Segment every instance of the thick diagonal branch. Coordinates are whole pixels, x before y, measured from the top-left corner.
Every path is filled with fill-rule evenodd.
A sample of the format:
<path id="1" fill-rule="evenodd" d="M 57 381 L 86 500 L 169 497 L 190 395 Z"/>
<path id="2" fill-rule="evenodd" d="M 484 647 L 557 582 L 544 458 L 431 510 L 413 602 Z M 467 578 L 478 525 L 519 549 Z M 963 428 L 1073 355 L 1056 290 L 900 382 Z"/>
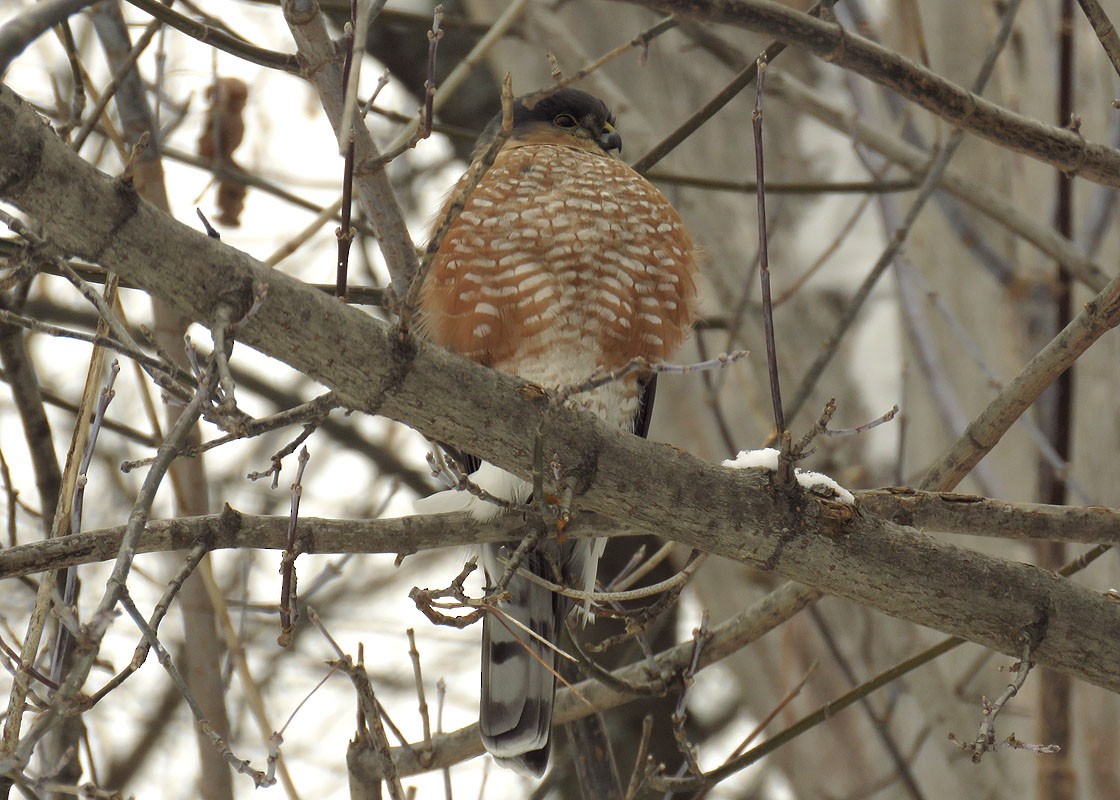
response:
<path id="1" fill-rule="evenodd" d="M 1120 692 L 1120 610 L 1103 596 L 1046 571 L 946 544 L 844 506 L 802 494 L 774 491 L 765 472 L 729 470 L 613 429 L 586 412 L 553 413 L 542 443 L 546 455 L 588 480 L 581 506 L 709 552 L 720 554 L 923 625 L 957 635 L 1011 655 L 1020 653 L 1019 631 L 1037 630 L 1036 662 Z M 524 392 L 525 382 L 495 373 L 418 340 L 400 337 L 395 330 L 165 216 L 72 154 L 21 100 L 4 87 L 0 97 L 0 198 L 38 218 L 47 240 L 66 251 L 101 263 L 197 319 L 206 319 L 219 300 L 251 302 L 254 284 L 268 286 L 266 300 L 241 330 L 240 342 L 281 360 L 338 392 L 345 405 L 407 423 L 431 439 L 451 442 L 527 479 L 540 415 L 550 410 L 545 396 Z"/>

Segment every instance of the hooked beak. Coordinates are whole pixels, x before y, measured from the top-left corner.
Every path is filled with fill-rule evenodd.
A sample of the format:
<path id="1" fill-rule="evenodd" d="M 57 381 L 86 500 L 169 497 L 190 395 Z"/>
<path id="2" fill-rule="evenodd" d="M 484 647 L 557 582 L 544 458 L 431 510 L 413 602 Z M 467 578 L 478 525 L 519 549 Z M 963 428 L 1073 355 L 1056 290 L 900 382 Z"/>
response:
<path id="1" fill-rule="evenodd" d="M 622 150 L 622 137 L 610 123 L 605 123 L 603 127 L 602 131 L 597 140 L 601 148 L 605 151 L 617 150 L 620 154 Z"/>

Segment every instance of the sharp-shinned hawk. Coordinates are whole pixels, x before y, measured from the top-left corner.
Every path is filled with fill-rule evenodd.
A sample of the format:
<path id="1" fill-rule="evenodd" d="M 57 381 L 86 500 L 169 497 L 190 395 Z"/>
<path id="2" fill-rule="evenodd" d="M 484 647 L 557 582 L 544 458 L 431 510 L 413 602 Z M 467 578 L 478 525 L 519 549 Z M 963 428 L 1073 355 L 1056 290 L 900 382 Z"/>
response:
<path id="1" fill-rule="evenodd" d="M 688 332 L 696 290 L 697 252 L 681 219 L 662 193 L 620 159 L 621 140 L 606 104 L 581 90 L 562 89 L 531 107 L 515 99 L 512 132 L 443 239 L 421 290 L 420 325 L 425 337 L 468 358 L 549 388 L 578 385 L 597 372 L 617 370 L 640 356 L 656 364 L 672 356 Z M 557 655 L 509 621 L 509 617 L 555 645 L 571 602 L 515 574 L 508 587 L 510 598 L 484 619 L 480 727 L 485 748 L 500 761 L 523 772 L 541 775 L 548 762 Z M 610 423 L 645 436 L 655 387 L 652 378 L 632 375 L 573 397 L 570 404 L 592 410 Z M 558 564 L 571 585 L 592 589 L 603 539 L 542 544 L 522 565 L 552 581 Z M 531 485 L 484 462 L 470 478 L 489 493 L 521 503 L 529 497 Z M 501 509 L 466 492 L 448 491 L 418 503 L 419 511 L 471 510 L 477 518 L 490 519 Z M 496 583 L 503 573 L 499 545 L 482 548 L 488 587 Z"/>

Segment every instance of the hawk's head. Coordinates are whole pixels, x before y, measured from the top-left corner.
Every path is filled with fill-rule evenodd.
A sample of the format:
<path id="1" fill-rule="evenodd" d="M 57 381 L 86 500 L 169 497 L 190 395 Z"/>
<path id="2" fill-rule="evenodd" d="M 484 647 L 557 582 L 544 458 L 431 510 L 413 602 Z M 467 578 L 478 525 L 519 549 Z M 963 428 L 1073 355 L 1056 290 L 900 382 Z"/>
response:
<path id="1" fill-rule="evenodd" d="M 609 152 L 622 150 L 622 138 L 614 126 L 615 118 L 603 101 L 581 90 L 564 88 L 538 101 L 531 107 L 526 106 L 526 96 L 513 99 L 513 122 L 511 136 L 512 142 L 550 142 Z M 479 148 L 490 141 L 501 125 L 500 114 L 489 123 L 479 142 Z"/>

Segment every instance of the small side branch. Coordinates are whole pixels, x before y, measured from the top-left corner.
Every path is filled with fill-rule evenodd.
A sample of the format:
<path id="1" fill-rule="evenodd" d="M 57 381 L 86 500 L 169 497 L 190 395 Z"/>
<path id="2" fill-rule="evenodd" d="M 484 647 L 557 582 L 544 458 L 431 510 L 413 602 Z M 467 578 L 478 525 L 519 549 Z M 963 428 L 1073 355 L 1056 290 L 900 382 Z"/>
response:
<path id="1" fill-rule="evenodd" d="M 295 561 L 299 553 L 297 534 L 297 527 L 299 506 L 302 495 L 302 480 L 310 455 L 305 445 L 299 454 L 297 473 L 291 487 L 291 508 L 289 520 L 288 543 L 283 555 L 281 564 L 282 582 L 279 610 L 281 630 L 277 643 L 283 648 L 291 645 L 293 621 L 298 615 L 298 607 L 293 615 L 293 609 L 297 604 Z"/>
<path id="2" fill-rule="evenodd" d="M 170 655 L 159 640 L 157 635 L 140 613 L 125 588 L 119 601 L 140 630 L 149 646 L 156 651 L 159 662 L 165 669 L 192 711 L 201 730 L 235 771 L 249 776 L 257 788 L 271 786 L 276 783 L 276 778 L 269 772 L 274 772 L 276 759 L 272 757 L 271 752 L 276 743 L 270 744 L 269 771 L 255 770 L 249 761 L 238 757 L 224 740 L 213 728 L 205 716 L 201 707 L 188 688 L 182 675 L 174 664 Z"/>
<path id="3" fill-rule="evenodd" d="M 1031 744 L 1020 741 L 1012 734 L 1000 742 L 996 742 L 995 722 L 997 717 L 1009 701 L 1018 694 L 1031 670 L 1033 665 L 1030 660 L 1031 646 L 1030 636 L 1026 633 L 1022 633 L 1023 647 L 1022 658 L 1010 669 L 1016 673 L 1016 678 L 994 702 L 982 697 L 982 719 L 977 737 L 971 742 L 963 742 L 950 732 L 948 739 L 964 751 L 971 751 L 971 759 L 974 764 L 979 764 L 985 752 L 995 752 L 1002 749 L 1023 749 L 1042 754 L 1059 753 L 1061 748 L 1057 745 L 1047 745 Z"/>
<path id="4" fill-rule="evenodd" d="M 762 300 L 763 320 L 772 403 L 776 434 L 781 436 L 786 428 L 781 396 L 773 317 L 773 304 L 770 279 L 765 191 L 765 166 L 762 119 L 762 100 L 767 63 L 767 56 L 765 52 L 757 58 L 756 100 L 752 114 L 752 128 L 754 140 L 759 247 L 759 260 Z"/>
<path id="5" fill-rule="evenodd" d="M 375 696 L 373 688 L 363 665 L 360 661 L 356 663 L 338 644 L 325 628 L 320 618 L 312 608 L 307 608 L 308 619 L 322 634 L 336 654 L 337 660 L 330 666 L 346 673 L 351 680 L 357 694 L 361 716 L 364 720 L 363 730 L 358 732 L 358 739 L 361 744 L 370 746 L 386 783 L 392 800 L 405 800 L 406 796 L 396 768 L 390 754 L 391 750 L 382 720 L 382 710 Z"/>

